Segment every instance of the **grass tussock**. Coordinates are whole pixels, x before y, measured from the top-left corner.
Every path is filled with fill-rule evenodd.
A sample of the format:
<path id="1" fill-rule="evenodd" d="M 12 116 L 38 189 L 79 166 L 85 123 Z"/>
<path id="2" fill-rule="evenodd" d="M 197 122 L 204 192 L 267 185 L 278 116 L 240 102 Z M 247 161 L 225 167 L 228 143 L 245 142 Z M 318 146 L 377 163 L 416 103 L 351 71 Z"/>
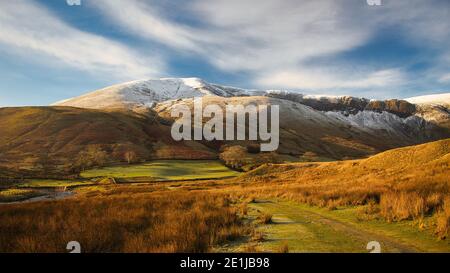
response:
<path id="1" fill-rule="evenodd" d="M 253 231 L 253 233 L 251 237 L 251 241 L 256 242 L 264 242 L 266 239 L 266 237 L 264 233 L 259 231 Z"/>
<path id="2" fill-rule="evenodd" d="M 437 220 L 437 225 L 436 232 L 438 236 L 442 239 L 444 239 L 448 237 L 450 233 L 450 198 L 447 198 L 445 201 L 441 211 L 438 213 L 436 218 Z"/>
<path id="3" fill-rule="evenodd" d="M 262 213 L 257 217 L 258 223 L 263 224 L 271 224 L 272 222 L 272 216 L 273 218 L 272 214 L 266 213 Z"/>
<path id="4" fill-rule="evenodd" d="M 123 193 L 111 196 L 99 196 L 91 198 L 83 197 L 57 201 L 4 206 L 0 206 L 0 252 L 65 252 L 66 243 L 74 240 L 80 242 L 83 252 L 208 252 L 211 246 L 235 239 L 248 231 L 246 227 L 242 224 L 235 208 L 231 207 L 222 195 L 200 192 L 186 194 L 186 192 L 161 192 L 159 193 L 135 193 L 131 196 Z"/>
<path id="5" fill-rule="evenodd" d="M 256 245 L 252 244 L 248 245 L 246 245 L 242 250 L 242 252 L 247 253 L 260 253 L 261 251 Z"/>
<path id="6" fill-rule="evenodd" d="M 412 220 L 422 218 L 427 213 L 430 208 L 427 206 L 426 199 L 417 193 L 413 192 L 409 193 L 401 192 L 387 192 L 381 196 L 380 207 L 382 216 L 389 221 Z"/>
<path id="7" fill-rule="evenodd" d="M 278 250 L 279 253 L 289 253 L 289 246 L 287 242 L 283 242 L 280 246 Z"/>

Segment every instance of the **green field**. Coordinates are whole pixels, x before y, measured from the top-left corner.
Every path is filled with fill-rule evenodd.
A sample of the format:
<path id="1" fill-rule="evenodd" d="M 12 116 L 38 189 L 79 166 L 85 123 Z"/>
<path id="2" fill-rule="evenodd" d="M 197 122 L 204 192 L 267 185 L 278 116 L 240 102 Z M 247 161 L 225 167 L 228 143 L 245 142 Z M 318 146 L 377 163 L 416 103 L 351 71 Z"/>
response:
<path id="1" fill-rule="evenodd" d="M 117 179 L 130 179 L 144 177 L 154 181 L 167 181 L 186 180 L 213 179 L 224 178 L 237 176 L 239 173 L 228 168 L 223 165 L 218 161 L 212 160 L 160 160 L 142 164 L 116 166 L 90 170 L 81 173 L 82 177 L 87 179 L 101 177 L 113 177 Z"/>
<path id="2" fill-rule="evenodd" d="M 7 189 L 5 190 L 0 191 L 0 202 L 15 202 L 20 201 L 39 196 L 43 195 L 37 191 L 25 189 Z"/>

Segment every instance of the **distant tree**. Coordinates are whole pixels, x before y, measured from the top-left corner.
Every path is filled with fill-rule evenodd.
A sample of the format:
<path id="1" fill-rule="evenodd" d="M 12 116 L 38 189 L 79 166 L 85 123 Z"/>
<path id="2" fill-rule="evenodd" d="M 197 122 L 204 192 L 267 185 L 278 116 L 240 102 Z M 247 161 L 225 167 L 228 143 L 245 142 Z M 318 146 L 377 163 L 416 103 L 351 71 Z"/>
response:
<path id="1" fill-rule="evenodd" d="M 89 157 L 90 157 L 93 166 L 104 166 L 106 163 L 108 159 L 108 154 L 103 150 L 99 147 L 95 146 L 90 146 L 87 151 Z"/>
<path id="2" fill-rule="evenodd" d="M 100 167 L 105 165 L 107 161 L 108 157 L 107 153 L 97 146 L 89 146 L 87 150 L 83 151 L 80 152 L 76 158 L 73 165 L 73 168 L 81 171 L 85 171 L 88 167 L 89 168 L 97 166 Z"/>
<path id="3" fill-rule="evenodd" d="M 226 165 L 234 169 L 240 169 L 244 163 L 247 157 L 247 149 L 244 147 L 237 145 L 225 148 L 223 152 L 220 154 L 220 158 L 225 164 Z"/>
<path id="4" fill-rule="evenodd" d="M 130 164 L 136 160 L 137 156 L 137 154 L 133 151 L 127 151 L 124 153 L 124 157 L 126 161 L 127 161 L 129 165 Z"/>

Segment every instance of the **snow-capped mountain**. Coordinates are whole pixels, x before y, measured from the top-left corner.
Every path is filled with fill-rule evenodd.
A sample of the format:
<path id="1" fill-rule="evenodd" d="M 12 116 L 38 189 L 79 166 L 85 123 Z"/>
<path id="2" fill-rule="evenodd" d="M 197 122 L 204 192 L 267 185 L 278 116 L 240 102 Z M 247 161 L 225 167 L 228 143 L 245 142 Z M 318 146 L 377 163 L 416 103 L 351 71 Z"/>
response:
<path id="1" fill-rule="evenodd" d="M 104 88 L 82 96 L 58 102 L 53 105 L 73 107 L 34 107 L 0 108 L 0 131 L 4 132 L 0 141 L 0 153 L 12 162 L 23 161 L 25 165 L 31 158 L 38 160 L 37 155 L 50 154 L 52 158 L 64 162 L 69 157 L 74 157 L 91 145 L 99 145 L 108 152 L 113 162 L 121 162 L 124 150 L 133 150 L 145 159 L 205 159 L 218 158 L 222 150 L 231 145 L 250 145 L 248 141 L 187 141 L 177 142 L 171 138 L 171 109 L 177 105 L 193 106 L 193 97 L 203 97 L 204 105 L 215 104 L 223 108 L 231 104 L 254 105 L 279 105 L 280 112 L 279 127 L 279 148 L 276 152 L 293 160 L 313 157 L 313 160 L 329 160 L 365 157 L 385 150 L 442 139 L 450 137 L 450 127 L 449 94 L 442 94 L 437 96 L 404 100 L 373 100 L 348 96 L 305 95 L 294 92 L 274 90 L 250 90 L 211 84 L 197 78 L 166 78 L 134 81 Z M 14 167 L 3 165 L 0 159 L 0 170 Z M 11 128 L 10 124 L 18 124 Z"/>
<path id="2" fill-rule="evenodd" d="M 82 108 L 91 108 L 95 109 L 116 108 L 153 107 L 157 104 L 165 101 L 207 96 L 231 97 L 254 96 L 264 96 L 292 101 L 309 106 L 318 111 L 327 111 L 340 112 L 345 115 L 356 114 L 362 111 L 387 112 L 405 118 L 414 115 L 418 110 L 417 104 L 423 105 L 434 104 L 444 105 L 450 103 L 450 93 L 417 97 L 401 100 L 393 99 L 383 101 L 347 96 L 307 95 L 295 92 L 276 90 L 251 90 L 208 83 L 198 78 L 162 78 L 160 79 L 139 80 L 115 85 L 91 92 L 81 96 L 57 102 L 52 105 L 57 106 L 70 106 Z"/>
<path id="3" fill-rule="evenodd" d="M 71 106 L 80 108 L 109 109 L 119 108 L 134 109 L 151 108 L 160 115 L 168 117 L 169 109 L 175 104 L 186 104 L 192 106 L 192 97 L 205 97 L 208 102 L 224 105 L 228 103 L 257 104 L 267 102 L 278 104 L 282 113 L 280 126 L 291 132 L 284 137 L 294 143 L 298 137 L 308 139 L 309 144 L 315 142 L 318 136 L 338 135 L 342 138 L 349 138 L 360 143 L 372 144 L 381 139 L 380 150 L 384 149 L 383 142 L 394 143 L 392 147 L 449 137 L 450 121 L 450 93 L 412 98 L 405 100 L 394 99 L 386 100 L 374 100 L 349 96 L 306 95 L 295 92 L 275 90 L 250 90 L 208 83 L 198 78 L 164 78 L 160 79 L 140 80 L 116 85 L 98 90 L 79 97 L 73 98 L 55 103 L 56 106 Z M 304 132 L 303 128 L 309 128 L 315 133 Z M 293 145 L 288 145 L 287 150 L 292 149 Z"/>
<path id="4" fill-rule="evenodd" d="M 70 106 L 82 108 L 102 109 L 107 108 L 116 108 L 125 107 L 129 108 L 138 107 L 153 107 L 156 103 L 168 100 L 197 97 L 201 97 L 207 95 L 212 95 L 224 97 L 241 96 L 248 95 L 247 91 L 243 89 L 212 84 L 206 82 L 198 78 L 163 78 L 161 79 L 139 80 L 115 85 L 108 87 L 77 97 L 57 102 L 52 105 L 57 106 Z"/>

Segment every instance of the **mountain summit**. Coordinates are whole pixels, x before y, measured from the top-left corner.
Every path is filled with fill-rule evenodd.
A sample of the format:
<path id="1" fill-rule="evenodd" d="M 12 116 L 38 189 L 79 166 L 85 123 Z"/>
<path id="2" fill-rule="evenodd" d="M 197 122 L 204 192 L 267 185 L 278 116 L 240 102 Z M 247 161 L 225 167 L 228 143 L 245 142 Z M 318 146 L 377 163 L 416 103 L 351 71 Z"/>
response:
<path id="1" fill-rule="evenodd" d="M 207 96 L 230 97 L 255 96 L 263 96 L 287 100 L 306 105 L 316 110 L 323 111 L 338 111 L 347 114 L 356 114 L 361 111 L 389 112 L 402 117 L 412 116 L 418 110 L 414 105 L 434 104 L 445 105 L 450 104 L 450 93 L 423 96 L 406 99 L 374 100 L 349 96 L 328 96 L 306 95 L 296 92 L 277 90 L 252 90 L 209 83 L 199 78 L 192 78 L 169 78 L 138 80 L 119 84 L 107 87 L 76 97 L 56 102 L 51 106 L 69 106 L 81 108 L 97 109 L 124 108 L 130 109 L 138 107 L 147 107 L 152 108 L 158 103 L 173 100 Z"/>
<path id="2" fill-rule="evenodd" d="M 246 95 L 247 91 L 243 89 L 212 84 L 206 82 L 198 78 L 162 78 L 160 79 L 138 80 L 115 85 L 108 87 L 77 97 L 57 102 L 51 105 L 56 106 L 69 106 L 83 108 L 99 109 L 112 108 L 118 108 L 151 107 L 156 103 L 171 100 L 196 97 L 201 97 L 207 95 L 212 95 L 224 97 L 241 96 Z"/>

